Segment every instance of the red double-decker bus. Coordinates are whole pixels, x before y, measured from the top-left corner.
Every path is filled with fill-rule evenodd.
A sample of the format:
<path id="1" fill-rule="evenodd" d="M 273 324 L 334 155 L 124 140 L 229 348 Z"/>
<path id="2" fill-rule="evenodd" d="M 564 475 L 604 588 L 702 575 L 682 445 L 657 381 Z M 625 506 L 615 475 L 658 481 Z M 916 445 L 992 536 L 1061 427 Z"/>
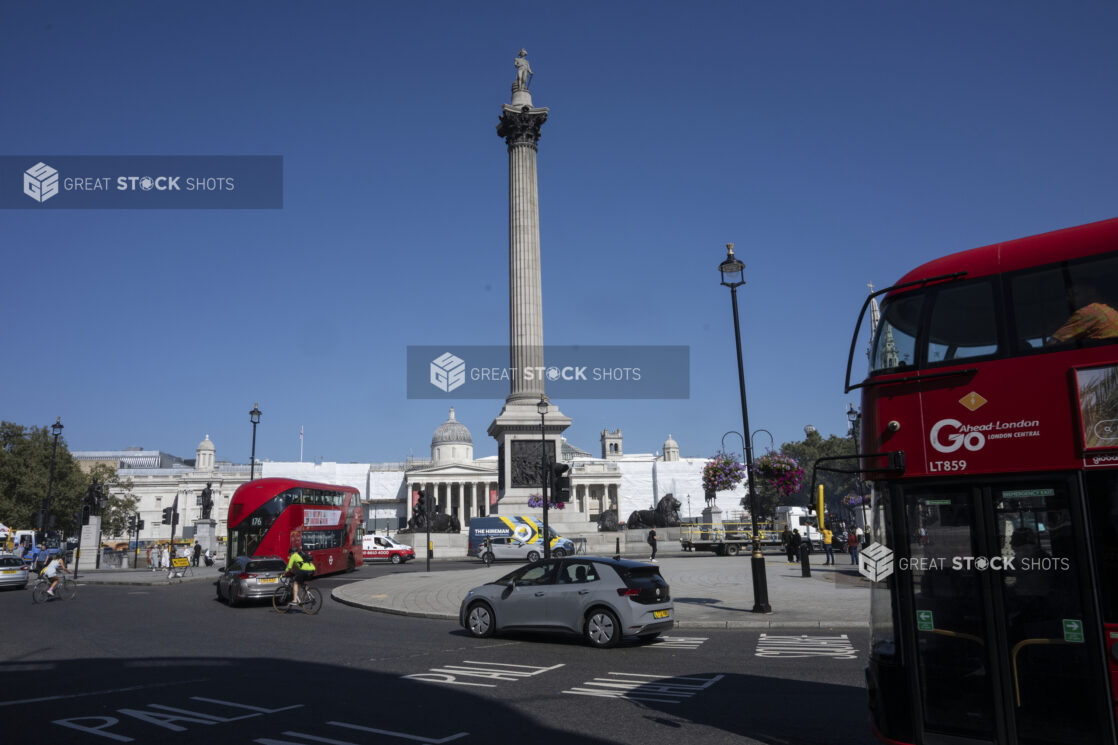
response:
<path id="1" fill-rule="evenodd" d="M 871 646 L 867 676 L 872 726 L 880 739 L 890 743 L 1017 744 L 1114 743 L 1118 686 L 1118 312 L 1118 219 L 954 253 L 923 265 L 868 299 L 857 326 L 883 295 L 866 378 L 853 384 L 850 373 L 859 344 L 856 331 L 847 370 L 847 391 L 861 388 L 863 421 L 858 468 L 873 482 L 873 526 L 859 566 L 872 579 Z"/>
<path id="2" fill-rule="evenodd" d="M 319 574 L 353 570 L 362 564 L 363 513 L 360 503 L 360 492 L 354 487 L 307 482 L 284 478 L 262 478 L 244 484 L 237 489 L 232 498 L 228 514 L 229 556 L 263 556 L 272 555 L 287 559 L 294 539 L 302 549 L 309 551 Z"/>

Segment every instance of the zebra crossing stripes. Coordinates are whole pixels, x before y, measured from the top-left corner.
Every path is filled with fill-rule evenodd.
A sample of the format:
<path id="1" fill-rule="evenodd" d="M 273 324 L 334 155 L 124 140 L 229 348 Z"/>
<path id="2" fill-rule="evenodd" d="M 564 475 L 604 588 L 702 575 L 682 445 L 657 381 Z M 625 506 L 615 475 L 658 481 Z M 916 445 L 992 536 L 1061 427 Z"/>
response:
<path id="1" fill-rule="evenodd" d="M 758 639 L 755 656 L 769 658 L 791 658 L 828 657 L 836 659 L 857 659 L 858 651 L 852 645 L 846 634 L 828 636 L 820 635 L 772 635 L 761 633 Z"/>
<path id="2" fill-rule="evenodd" d="M 677 649 L 696 650 L 709 638 L 705 637 L 683 637 L 661 636 L 652 642 L 646 645 L 645 648 L 654 649 Z"/>

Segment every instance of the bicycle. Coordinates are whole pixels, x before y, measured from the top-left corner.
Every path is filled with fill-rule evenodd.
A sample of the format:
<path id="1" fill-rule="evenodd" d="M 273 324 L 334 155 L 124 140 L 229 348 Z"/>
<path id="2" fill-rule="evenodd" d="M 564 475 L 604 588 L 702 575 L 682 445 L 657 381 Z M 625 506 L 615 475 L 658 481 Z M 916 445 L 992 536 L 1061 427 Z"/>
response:
<path id="1" fill-rule="evenodd" d="M 274 593 L 272 600 L 274 609 L 278 612 L 287 612 L 291 607 L 295 607 L 310 615 L 317 614 L 322 605 L 322 594 L 308 582 L 304 582 L 302 604 L 293 604 L 293 577 L 285 576 L 280 579 L 280 584 Z"/>
<path id="2" fill-rule="evenodd" d="M 49 595 L 48 592 L 52 579 L 44 577 L 40 578 L 33 587 L 32 592 L 32 597 L 33 603 L 44 603 L 53 599 L 69 600 L 74 598 L 76 594 L 76 582 L 71 578 L 67 576 L 63 576 L 59 580 L 54 596 Z"/>

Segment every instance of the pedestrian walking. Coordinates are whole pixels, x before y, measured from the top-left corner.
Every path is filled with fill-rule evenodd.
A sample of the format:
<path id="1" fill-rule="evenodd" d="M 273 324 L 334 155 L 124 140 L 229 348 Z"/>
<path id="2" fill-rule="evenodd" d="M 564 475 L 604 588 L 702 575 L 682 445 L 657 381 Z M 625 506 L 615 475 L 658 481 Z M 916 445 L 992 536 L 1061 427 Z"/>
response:
<path id="1" fill-rule="evenodd" d="M 650 529 L 647 537 L 647 541 L 651 548 L 650 561 L 655 562 L 655 560 L 657 549 L 657 536 L 655 528 Z"/>
<path id="2" fill-rule="evenodd" d="M 786 526 L 783 531 L 781 539 L 782 545 L 786 553 L 789 564 L 794 561 L 792 547 L 792 534 L 790 529 Z"/>
<path id="3" fill-rule="evenodd" d="M 200 545 L 197 541 L 194 545 L 192 559 L 192 567 L 199 567 L 199 560 L 201 556 L 202 550 Z"/>
<path id="4" fill-rule="evenodd" d="M 798 563 L 799 559 L 800 548 L 802 544 L 802 538 L 797 528 L 792 533 L 790 541 L 790 554 L 792 557 L 793 562 Z"/>
<path id="5" fill-rule="evenodd" d="M 147 562 L 150 571 L 154 571 L 155 567 L 152 562 L 153 558 L 153 546 L 149 545 L 146 552 Z"/>
<path id="6" fill-rule="evenodd" d="M 825 527 L 822 531 L 823 541 L 823 546 L 826 558 L 824 565 L 832 565 L 835 563 L 832 543 L 833 537 L 833 532 Z"/>
<path id="7" fill-rule="evenodd" d="M 847 543 L 852 565 L 857 565 L 858 563 L 859 538 L 856 532 L 849 533 L 848 542 Z"/>
<path id="8" fill-rule="evenodd" d="M 169 571 L 171 565 L 170 562 L 171 556 L 169 547 L 165 545 L 161 552 L 161 568 Z"/>

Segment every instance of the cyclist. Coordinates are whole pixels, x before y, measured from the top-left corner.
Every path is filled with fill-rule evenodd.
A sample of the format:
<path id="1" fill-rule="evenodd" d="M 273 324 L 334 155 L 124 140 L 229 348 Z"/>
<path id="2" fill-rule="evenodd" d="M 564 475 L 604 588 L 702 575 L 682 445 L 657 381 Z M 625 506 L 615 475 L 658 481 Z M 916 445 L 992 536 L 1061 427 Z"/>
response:
<path id="1" fill-rule="evenodd" d="M 293 602 L 297 605 L 302 605 L 302 588 L 305 582 L 315 574 L 315 567 L 307 551 L 299 549 L 297 544 L 293 541 L 285 573 L 294 577 L 293 583 L 294 587 Z"/>
<path id="2" fill-rule="evenodd" d="M 68 570 L 65 564 L 63 556 L 60 553 L 55 555 L 42 572 L 43 577 L 51 580 L 50 588 L 47 591 L 47 595 L 54 597 L 56 588 L 61 578 L 60 572 L 67 572 Z"/>

